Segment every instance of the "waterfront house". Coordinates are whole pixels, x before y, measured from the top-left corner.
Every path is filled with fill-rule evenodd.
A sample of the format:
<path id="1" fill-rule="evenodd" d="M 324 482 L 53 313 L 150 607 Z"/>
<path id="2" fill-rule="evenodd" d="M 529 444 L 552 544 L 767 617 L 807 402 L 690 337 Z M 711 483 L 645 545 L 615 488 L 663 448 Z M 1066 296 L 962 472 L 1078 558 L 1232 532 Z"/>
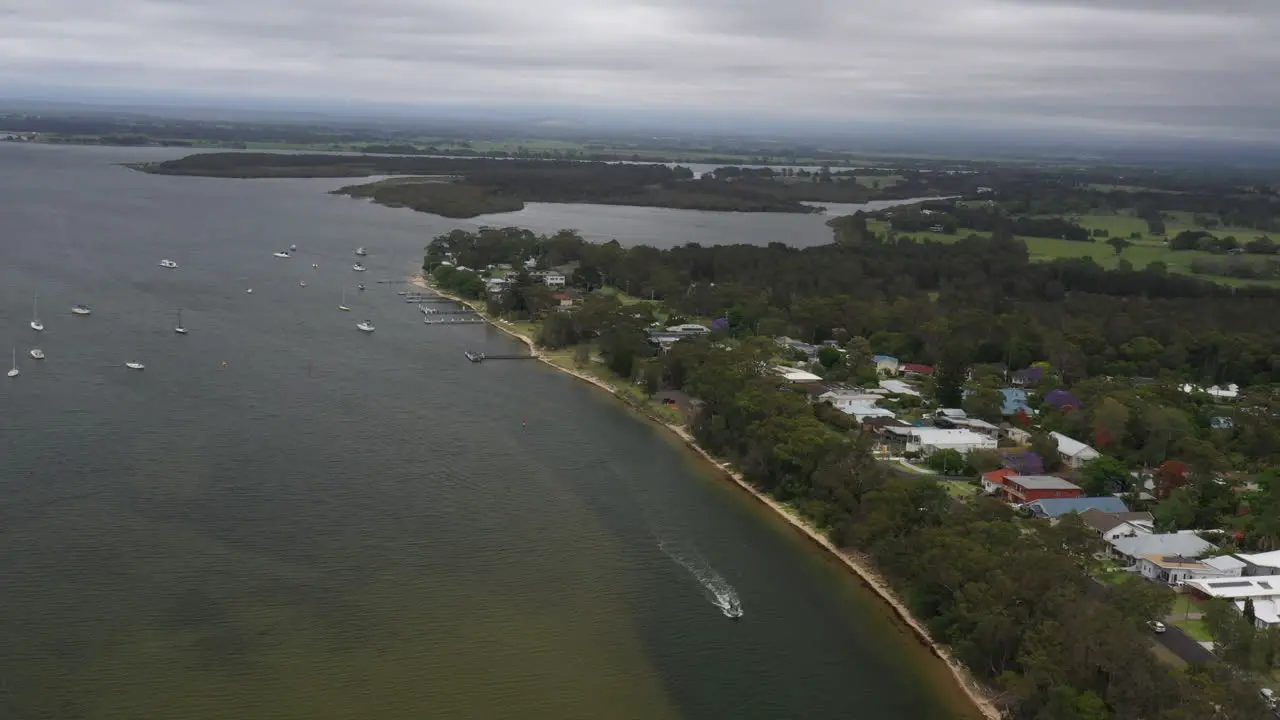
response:
<path id="1" fill-rule="evenodd" d="M 1252 600 L 1256 626 L 1260 629 L 1280 627 L 1280 574 L 1270 576 L 1232 577 L 1224 579 L 1196 578 L 1185 581 L 1184 585 L 1193 595 L 1206 599 L 1222 599 L 1228 601 L 1239 612 L 1243 612 L 1246 602 Z"/>
<path id="2" fill-rule="evenodd" d="M 1109 513 L 1125 513 L 1129 510 L 1120 498 L 1110 497 L 1067 497 L 1045 498 L 1029 503 L 1025 508 L 1035 516 L 1052 520 L 1056 520 L 1067 514 L 1080 514 L 1083 520 L 1084 514 L 1093 511 L 1101 511 Z"/>
<path id="3" fill-rule="evenodd" d="M 899 360 L 895 357 L 884 355 L 874 355 L 872 359 L 878 372 L 882 374 L 893 375 L 898 374 L 900 365 Z"/>
<path id="4" fill-rule="evenodd" d="M 927 377 L 934 375 L 934 368 L 928 365 L 916 363 L 909 363 L 901 366 L 901 372 L 904 376 L 913 377 Z"/>
<path id="5" fill-rule="evenodd" d="M 1078 469 L 1091 460 L 1100 457 L 1100 453 L 1095 449 L 1083 443 L 1055 431 L 1049 434 L 1057 444 L 1058 452 L 1063 462 L 1072 469 Z"/>
<path id="6" fill-rule="evenodd" d="M 997 495 L 1001 494 L 1004 482 L 1007 477 L 1018 474 L 1013 470 L 1006 468 L 988 472 L 982 475 L 981 483 L 984 493 L 988 495 Z"/>
<path id="7" fill-rule="evenodd" d="M 1099 534 L 1104 540 L 1109 541 L 1128 536 L 1135 536 L 1140 533 L 1152 533 L 1154 520 L 1151 512 L 1110 511 L 1097 507 L 1091 507 L 1080 512 L 1081 518 L 1085 525 Z"/>
<path id="8" fill-rule="evenodd" d="M 1141 558 L 1152 555 L 1165 556 L 1199 557 L 1215 549 L 1214 545 L 1203 539 L 1195 531 L 1185 530 L 1176 532 L 1159 534 L 1153 533 L 1137 533 L 1132 536 L 1121 537 L 1109 542 L 1111 555 L 1125 562 L 1129 566 L 1134 566 Z"/>
<path id="9" fill-rule="evenodd" d="M 1028 394 L 1026 390 L 1019 388 L 1010 387 L 999 389 L 1003 397 L 1002 408 L 1002 415 L 1009 416 L 1015 415 L 1021 411 L 1028 416 L 1034 415 L 1035 411 L 1030 407 Z"/>
<path id="10" fill-rule="evenodd" d="M 1199 559 L 1173 555 L 1147 554 L 1138 559 L 1136 565 L 1140 574 L 1147 579 L 1173 586 L 1184 584 L 1190 581 L 1205 581 L 1222 578 L 1239 578 L 1243 564 L 1238 560 L 1229 556 Z"/>
<path id="11" fill-rule="evenodd" d="M 1046 499 L 1079 498 L 1084 493 L 1080 487 L 1062 478 L 1045 475 L 1010 475 L 1004 478 L 1002 491 L 1007 501 L 1017 504 L 1023 504 Z"/>
<path id="12" fill-rule="evenodd" d="M 885 427 L 886 437 L 894 437 L 902 445 L 905 452 L 915 452 L 926 456 L 941 450 L 954 450 L 963 454 L 974 450 L 995 449 L 997 445 L 996 439 L 965 429 L 945 429 L 933 427 Z"/>
<path id="13" fill-rule="evenodd" d="M 899 395 L 906 395 L 916 397 L 920 397 L 920 393 L 910 385 L 902 381 L 896 380 L 884 380 L 879 382 L 879 386 L 890 394 Z"/>

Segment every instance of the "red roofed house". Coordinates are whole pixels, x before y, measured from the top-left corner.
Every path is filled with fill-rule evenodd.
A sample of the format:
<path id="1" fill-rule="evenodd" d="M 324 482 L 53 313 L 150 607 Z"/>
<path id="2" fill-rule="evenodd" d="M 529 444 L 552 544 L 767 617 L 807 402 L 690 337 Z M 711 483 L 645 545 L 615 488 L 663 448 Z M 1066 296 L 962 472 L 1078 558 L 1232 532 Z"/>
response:
<path id="1" fill-rule="evenodd" d="M 934 373 L 934 368 L 928 365 L 912 363 L 909 363 L 902 366 L 901 371 L 903 375 L 912 376 L 932 376 Z"/>
<path id="2" fill-rule="evenodd" d="M 989 495 L 995 495 L 1000 493 L 1006 478 L 1013 475 L 1018 475 L 1015 470 L 1005 468 L 989 472 L 983 474 L 981 484 L 985 493 Z"/>
<path id="3" fill-rule="evenodd" d="M 1004 478 L 1003 493 L 1008 501 L 1021 504 L 1052 498 L 1082 498 L 1083 492 L 1080 487 L 1066 480 L 1054 476 L 1036 475 L 1031 476 L 1019 475 L 1011 475 Z"/>
<path id="4" fill-rule="evenodd" d="M 563 293 L 557 293 L 552 295 L 552 299 L 557 301 L 560 308 L 567 308 L 572 307 L 574 303 L 574 299 L 571 295 Z"/>

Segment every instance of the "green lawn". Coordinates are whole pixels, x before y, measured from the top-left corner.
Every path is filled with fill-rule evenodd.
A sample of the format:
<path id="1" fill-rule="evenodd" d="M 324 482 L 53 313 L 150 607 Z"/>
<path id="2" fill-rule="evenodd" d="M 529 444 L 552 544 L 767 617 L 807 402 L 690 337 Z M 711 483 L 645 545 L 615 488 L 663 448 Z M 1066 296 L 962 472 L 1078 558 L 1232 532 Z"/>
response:
<path id="1" fill-rule="evenodd" d="M 1177 596 L 1170 612 L 1171 617 L 1179 617 L 1188 614 L 1202 614 L 1207 611 L 1207 604 L 1203 601 L 1189 595 L 1181 594 Z"/>
<path id="2" fill-rule="evenodd" d="M 1200 251 L 1171 251 L 1159 240 L 1148 237 L 1135 242 L 1120 255 L 1101 237 L 1095 242 L 1077 242 L 1052 238 L 1020 237 L 1027 245 L 1032 261 L 1048 261 L 1067 258 L 1091 258 L 1104 268 L 1116 268 L 1121 258 L 1127 260 L 1134 268 L 1141 269 L 1153 262 L 1164 262 L 1171 272 L 1191 274 L 1191 263 L 1198 259 L 1224 260 L 1224 256 Z M 1115 235 L 1134 222 L 1140 223 L 1142 231 L 1146 229 L 1145 222 L 1119 215 L 1104 216 L 1088 215 L 1076 218 L 1086 227 L 1106 227 Z M 988 235 L 962 229 L 954 235 L 926 232 L 906 233 L 917 240 L 952 243 L 972 234 Z M 1258 285 L 1280 287 L 1280 281 L 1255 281 L 1217 276 L 1199 275 L 1205 279 L 1229 286 Z M 1259 232 L 1236 229 L 1215 231 L 1222 235 L 1235 234 L 1237 238 L 1252 239 Z M 873 231 L 882 234 L 888 232 L 888 223 L 881 221 L 871 221 L 867 224 Z M 1170 222 L 1167 226 L 1169 237 L 1185 229 L 1191 229 L 1190 225 L 1180 226 Z M 1244 255 L 1245 262 L 1265 263 L 1262 257 Z"/>
<path id="3" fill-rule="evenodd" d="M 975 496 L 980 492 L 980 488 L 967 482 L 957 481 L 947 481 L 942 483 L 949 495 L 956 498 L 963 499 Z"/>
<path id="4" fill-rule="evenodd" d="M 1203 620 L 1179 620 L 1175 618 L 1172 620 L 1172 624 L 1178 627 L 1196 640 L 1202 642 L 1208 642 L 1214 640 Z"/>

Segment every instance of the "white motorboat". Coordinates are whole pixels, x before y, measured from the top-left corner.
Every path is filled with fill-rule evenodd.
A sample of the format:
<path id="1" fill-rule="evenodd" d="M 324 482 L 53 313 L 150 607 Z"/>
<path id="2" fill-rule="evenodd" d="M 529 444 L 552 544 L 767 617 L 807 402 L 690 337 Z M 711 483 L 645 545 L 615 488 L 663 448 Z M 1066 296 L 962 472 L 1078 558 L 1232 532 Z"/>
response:
<path id="1" fill-rule="evenodd" d="M 145 366 L 143 363 L 135 361 L 130 361 L 125 363 L 125 367 L 132 370 L 144 370 Z"/>
<path id="2" fill-rule="evenodd" d="M 367 250 L 363 247 L 358 247 L 355 252 L 355 255 L 361 257 L 367 256 L 368 254 Z"/>
<path id="3" fill-rule="evenodd" d="M 91 314 L 91 310 L 88 306 L 81 304 L 77 304 L 71 308 L 71 312 L 76 315 L 86 316 Z"/>
<path id="4" fill-rule="evenodd" d="M 251 294 L 253 293 L 253 289 L 251 288 L 249 288 L 245 291 L 249 294 Z"/>
<path id="5" fill-rule="evenodd" d="M 299 282 L 299 286 L 302 287 L 306 287 L 306 282 L 300 280 Z"/>
<path id="6" fill-rule="evenodd" d="M 315 269 L 319 267 L 318 264 L 319 263 L 312 263 L 312 268 Z"/>
<path id="7" fill-rule="evenodd" d="M 291 257 L 290 253 L 286 251 L 278 251 L 274 253 L 273 252 L 273 256 L 279 258 L 286 258 L 286 259 Z"/>
<path id="8" fill-rule="evenodd" d="M 33 297 L 33 318 L 29 326 L 36 331 L 43 331 L 45 328 L 43 324 L 39 319 L 38 314 L 38 294 Z"/>
<path id="9" fill-rule="evenodd" d="M 375 331 L 375 327 L 371 321 L 367 320 L 357 323 L 356 327 L 362 331 L 367 333 L 371 333 Z"/>
<path id="10" fill-rule="evenodd" d="M 16 364 L 16 349 L 13 349 L 12 363 L 12 367 L 7 373 L 7 377 L 12 378 L 18 376 L 20 372 Z"/>
<path id="11" fill-rule="evenodd" d="M 366 288 L 364 284 L 358 284 L 356 288 L 360 291 L 365 291 Z"/>
<path id="12" fill-rule="evenodd" d="M 160 260 L 159 266 L 162 267 L 171 269 L 179 267 L 176 262 L 166 259 Z"/>
<path id="13" fill-rule="evenodd" d="M 298 246 L 295 244 L 291 244 L 290 248 L 290 252 L 295 252 L 298 250 Z"/>
<path id="14" fill-rule="evenodd" d="M 402 296 L 404 296 L 408 295 L 408 291 L 397 291 L 397 295 Z"/>
<path id="15" fill-rule="evenodd" d="M 338 307 L 339 310 L 344 311 L 349 311 L 352 309 L 346 305 L 345 298 L 345 289 L 343 289 L 342 294 L 342 299 L 341 303 Z"/>
<path id="16" fill-rule="evenodd" d="M 34 359 L 41 360 L 45 359 L 45 354 L 42 349 L 38 348 L 32 348 L 29 352 L 30 356 Z"/>
<path id="17" fill-rule="evenodd" d="M 357 262 L 352 266 L 352 270 L 358 272 L 362 272 L 366 271 L 366 267 L 362 264 Z"/>
<path id="18" fill-rule="evenodd" d="M 179 308 L 177 316 L 177 323 L 174 329 L 174 332 L 181 335 L 185 335 L 189 332 L 185 327 L 182 322 L 182 312 Z"/>

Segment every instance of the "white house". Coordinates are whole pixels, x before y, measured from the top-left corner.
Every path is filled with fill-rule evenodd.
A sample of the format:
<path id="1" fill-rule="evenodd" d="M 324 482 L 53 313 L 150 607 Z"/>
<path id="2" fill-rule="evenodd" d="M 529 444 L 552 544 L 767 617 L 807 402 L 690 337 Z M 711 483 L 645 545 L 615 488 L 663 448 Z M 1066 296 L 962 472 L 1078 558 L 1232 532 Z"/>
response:
<path id="1" fill-rule="evenodd" d="M 906 395 L 920 397 L 920 393 L 907 383 L 899 380 L 884 380 L 879 382 L 879 386 L 891 394 Z"/>
<path id="2" fill-rule="evenodd" d="M 1214 545 L 1200 538 L 1194 531 L 1187 530 L 1173 533 L 1159 534 L 1140 532 L 1132 536 L 1126 536 L 1110 541 L 1111 551 L 1113 555 L 1123 560 L 1130 566 L 1136 565 L 1141 558 L 1152 556 L 1195 558 L 1214 549 Z"/>
<path id="3" fill-rule="evenodd" d="M 1267 553 L 1249 554 L 1237 554 L 1236 557 L 1245 563 L 1244 575 L 1253 576 L 1280 575 L 1280 551 L 1272 551 Z"/>
<path id="4" fill-rule="evenodd" d="M 1191 394 L 1200 393 L 1205 393 L 1217 399 L 1233 400 L 1238 398 L 1241 390 L 1237 384 L 1232 383 L 1224 387 L 1216 385 L 1206 388 L 1190 384 L 1185 384 L 1181 386 L 1181 390 L 1185 393 Z"/>
<path id="5" fill-rule="evenodd" d="M 821 376 L 801 370 L 784 366 L 774 366 L 773 371 L 784 379 L 793 383 L 814 382 L 818 382 L 822 380 Z"/>
<path id="6" fill-rule="evenodd" d="M 851 408 L 859 406 L 873 405 L 880 399 L 881 395 L 868 393 L 860 390 L 842 390 L 838 389 L 825 392 L 818 397 L 818 402 L 827 402 L 837 409 L 847 412 Z"/>
<path id="7" fill-rule="evenodd" d="M 1260 629 L 1280 626 L 1280 575 L 1241 577 L 1225 579 L 1194 579 L 1186 582 L 1185 586 L 1204 598 L 1224 599 L 1230 601 L 1238 611 L 1243 611 L 1246 600 L 1252 600 L 1257 625 Z"/>
<path id="8" fill-rule="evenodd" d="M 1138 559 L 1136 566 L 1141 574 L 1148 579 L 1173 586 L 1183 584 L 1192 580 L 1204 580 L 1220 578 L 1240 577 L 1244 563 L 1229 556 L 1207 558 L 1202 560 L 1175 555 L 1148 554 Z"/>
<path id="9" fill-rule="evenodd" d="M 1095 449 L 1083 443 L 1055 431 L 1049 434 L 1056 441 L 1058 452 L 1062 459 L 1070 468 L 1077 469 L 1089 461 L 1100 457 L 1100 453 Z"/>
<path id="10" fill-rule="evenodd" d="M 945 449 L 955 450 L 961 453 L 967 453 L 973 450 L 988 449 L 993 450 L 997 448 L 997 442 L 995 438 L 970 431 L 966 429 L 945 429 L 929 427 L 886 427 L 886 431 L 906 441 L 905 450 L 909 452 L 916 452 L 926 455 Z"/>
<path id="11" fill-rule="evenodd" d="M 543 276 L 542 281 L 547 287 L 554 288 L 563 288 L 566 284 L 566 277 L 563 273 L 557 272 L 548 272 Z"/>

